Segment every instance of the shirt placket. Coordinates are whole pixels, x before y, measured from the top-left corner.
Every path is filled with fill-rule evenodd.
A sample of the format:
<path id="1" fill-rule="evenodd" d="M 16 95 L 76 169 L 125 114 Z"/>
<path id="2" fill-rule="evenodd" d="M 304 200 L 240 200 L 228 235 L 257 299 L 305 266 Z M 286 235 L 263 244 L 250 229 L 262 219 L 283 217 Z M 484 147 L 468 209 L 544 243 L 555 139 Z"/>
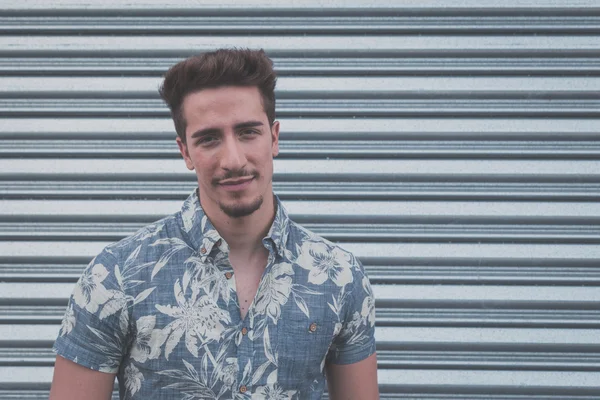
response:
<path id="1" fill-rule="evenodd" d="M 237 300 L 237 293 L 235 283 L 235 279 L 233 268 L 229 261 L 228 257 L 229 253 L 227 245 L 221 246 L 223 239 L 219 239 L 214 245 L 210 251 L 204 245 L 200 251 L 202 254 L 208 256 L 209 253 L 212 257 L 216 257 L 217 253 L 222 253 L 227 263 L 220 262 L 216 264 L 220 274 L 222 274 L 227 280 L 229 284 L 229 288 L 235 295 Z M 241 324 L 240 313 L 235 301 L 230 300 L 227 304 L 221 303 L 223 304 L 223 308 L 228 310 L 231 320 L 231 326 L 239 327 Z M 228 357 L 236 357 L 238 360 L 238 367 L 239 365 L 239 350 L 237 347 L 233 348 L 231 346 L 227 349 Z M 235 392 L 241 389 L 239 384 L 237 387 L 232 387 L 232 398 L 236 399 Z"/>
<path id="2" fill-rule="evenodd" d="M 239 321 L 241 339 L 237 347 L 238 371 L 238 391 L 242 394 L 248 394 L 252 393 L 251 380 L 255 371 L 265 360 L 260 359 L 260 354 L 255 353 L 255 336 L 252 341 L 249 336 L 251 330 L 250 323 L 250 319 L 249 315 L 254 312 L 255 304 L 255 300 L 258 294 L 258 289 L 245 317 L 242 321 L 240 315 L 239 305 L 231 301 L 229 311 L 233 321 Z M 276 258 L 271 242 L 265 245 L 269 251 L 269 255 L 266 267 L 261 277 L 259 284 L 259 289 L 263 281 L 272 268 Z M 244 371 L 249 361 L 251 365 L 251 370 L 244 377 Z"/>

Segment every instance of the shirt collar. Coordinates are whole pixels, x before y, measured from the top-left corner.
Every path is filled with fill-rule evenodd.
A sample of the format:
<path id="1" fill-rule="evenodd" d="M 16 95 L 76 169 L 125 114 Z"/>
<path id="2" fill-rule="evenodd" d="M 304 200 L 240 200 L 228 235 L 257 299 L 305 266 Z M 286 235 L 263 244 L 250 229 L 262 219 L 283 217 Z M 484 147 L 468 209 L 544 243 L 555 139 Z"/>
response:
<path id="1" fill-rule="evenodd" d="M 189 242 L 198 253 L 204 263 L 214 247 L 218 247 L 221 251 L 225 252 L 229 251 L 228 245 L 215 228 L 201 207 L 198 195 L 198 191 L 196 189 L 185 201 L 178 216 L 180 221 L 181 227 L 187 236 Z M 286 247 L 288 236 L 289 218 L 288 214 L 278 197 L 274 195 L 276 210 L 275 218 L 267 235 L 262 241 L 264 246 L 271 252 L 275 252 L 283 258 Z"/>

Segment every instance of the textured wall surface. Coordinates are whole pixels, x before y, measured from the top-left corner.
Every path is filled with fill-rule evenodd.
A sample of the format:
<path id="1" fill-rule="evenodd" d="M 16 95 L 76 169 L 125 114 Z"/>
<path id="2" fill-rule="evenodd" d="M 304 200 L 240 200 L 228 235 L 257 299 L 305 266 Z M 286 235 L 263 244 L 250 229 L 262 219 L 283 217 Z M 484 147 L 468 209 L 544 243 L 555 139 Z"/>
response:
<path id="1" fill-rule="evenodd" d="M 277 115 L 282 124 L 281 155 L 275 160 L 275 188 L 294 219 L 355 253 L 365 263 L 377 295 L 379 379 L 383 399 L 550 400 L 600 398 L 600 26 L 600 1 L 509 0 L 335 1 L 157 1 L 0 1 L 0 399 L 47 399 L 54 357 L 50 350 L 73 285 L 85 265 L 102 247 L 175 210 L 196 185 L 178 154 L 171 120 L 157 93 L 162 74 L 172 64 L 189 55 L 222 46 L 265 47 L 278 69 Z"/>

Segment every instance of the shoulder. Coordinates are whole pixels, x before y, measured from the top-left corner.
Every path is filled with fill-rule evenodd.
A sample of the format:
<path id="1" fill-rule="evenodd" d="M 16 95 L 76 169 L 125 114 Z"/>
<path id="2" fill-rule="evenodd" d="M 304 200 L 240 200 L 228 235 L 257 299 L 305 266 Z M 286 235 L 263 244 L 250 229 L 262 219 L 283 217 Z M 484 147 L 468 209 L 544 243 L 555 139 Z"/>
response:
<path id="1" fill-rule="evenodd" d="M 101 255 L 104 254 L 110 255 L 117 262 L 126 260 L 135 254 L 144 254 L 159 241 L 167 241 L 170 239 L 177 239 L 181 237 L 174 214 L 166 217 L 140 228 L 132 234 L 120 240 L 105 247 Z"/>
<path id="2" fill-rule="evenodd" d="M 347 250 L 341 245 L 333 242 L 315 233 L 301 225 L 295 222 L 290 220 L 289 227 L 288 248 L 290 244 L 300 250 L 300 253 L 313 252 L 318 249 L 328 256 L 332 261 L 334 260 L 340 262 L 349 262 L 354 266 L 362 269 L 362 266 L 354 254 Z"/>
<path id="3" fill-rule="evenodd" d="M 287 246 L 294 255 L 294 262 L 302 268 L 310 271 L 309 278 L 309 282 L 315 284 L 321 284 L 330 279 L 337 287 L 343 287 L 349 284 L 353 284 L 360 283 L 365 275 L 364 269 L 362 265 L 355 255 L 338 244 L 330 241 L 324 238 L 295 222 L 290 221 L 289 228 L 289 234 L 287 242 Z"/>
<path id="4" fill-rule="evenodd" d="M 100 310 L 100 320 L 124 308 L 130 300 L 130 296 L 136 296 L 148 286 L 151 267 L 155 265 L 163 250 L 154 244 L 169 232 L 170 216 L 138 229 L 135 233 L 107 246 L 93 258 L 83 271 L 73 293 L 75 304 L 93 314 Z"/>

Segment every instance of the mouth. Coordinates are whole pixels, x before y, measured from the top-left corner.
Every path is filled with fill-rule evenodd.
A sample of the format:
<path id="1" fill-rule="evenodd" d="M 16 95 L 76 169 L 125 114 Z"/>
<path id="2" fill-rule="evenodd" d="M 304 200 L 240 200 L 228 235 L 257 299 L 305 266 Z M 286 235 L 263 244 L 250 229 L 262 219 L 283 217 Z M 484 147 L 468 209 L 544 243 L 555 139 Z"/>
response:
<path id="1" fill-rule="evenodd" d="M 244 177 L 232 179 L 228 179 L 220 181 L 219 185 L 228 191 L 237 191 L 242 190 L 249 186 L 254 179 L 253 175 L 248 177 Z"/>

